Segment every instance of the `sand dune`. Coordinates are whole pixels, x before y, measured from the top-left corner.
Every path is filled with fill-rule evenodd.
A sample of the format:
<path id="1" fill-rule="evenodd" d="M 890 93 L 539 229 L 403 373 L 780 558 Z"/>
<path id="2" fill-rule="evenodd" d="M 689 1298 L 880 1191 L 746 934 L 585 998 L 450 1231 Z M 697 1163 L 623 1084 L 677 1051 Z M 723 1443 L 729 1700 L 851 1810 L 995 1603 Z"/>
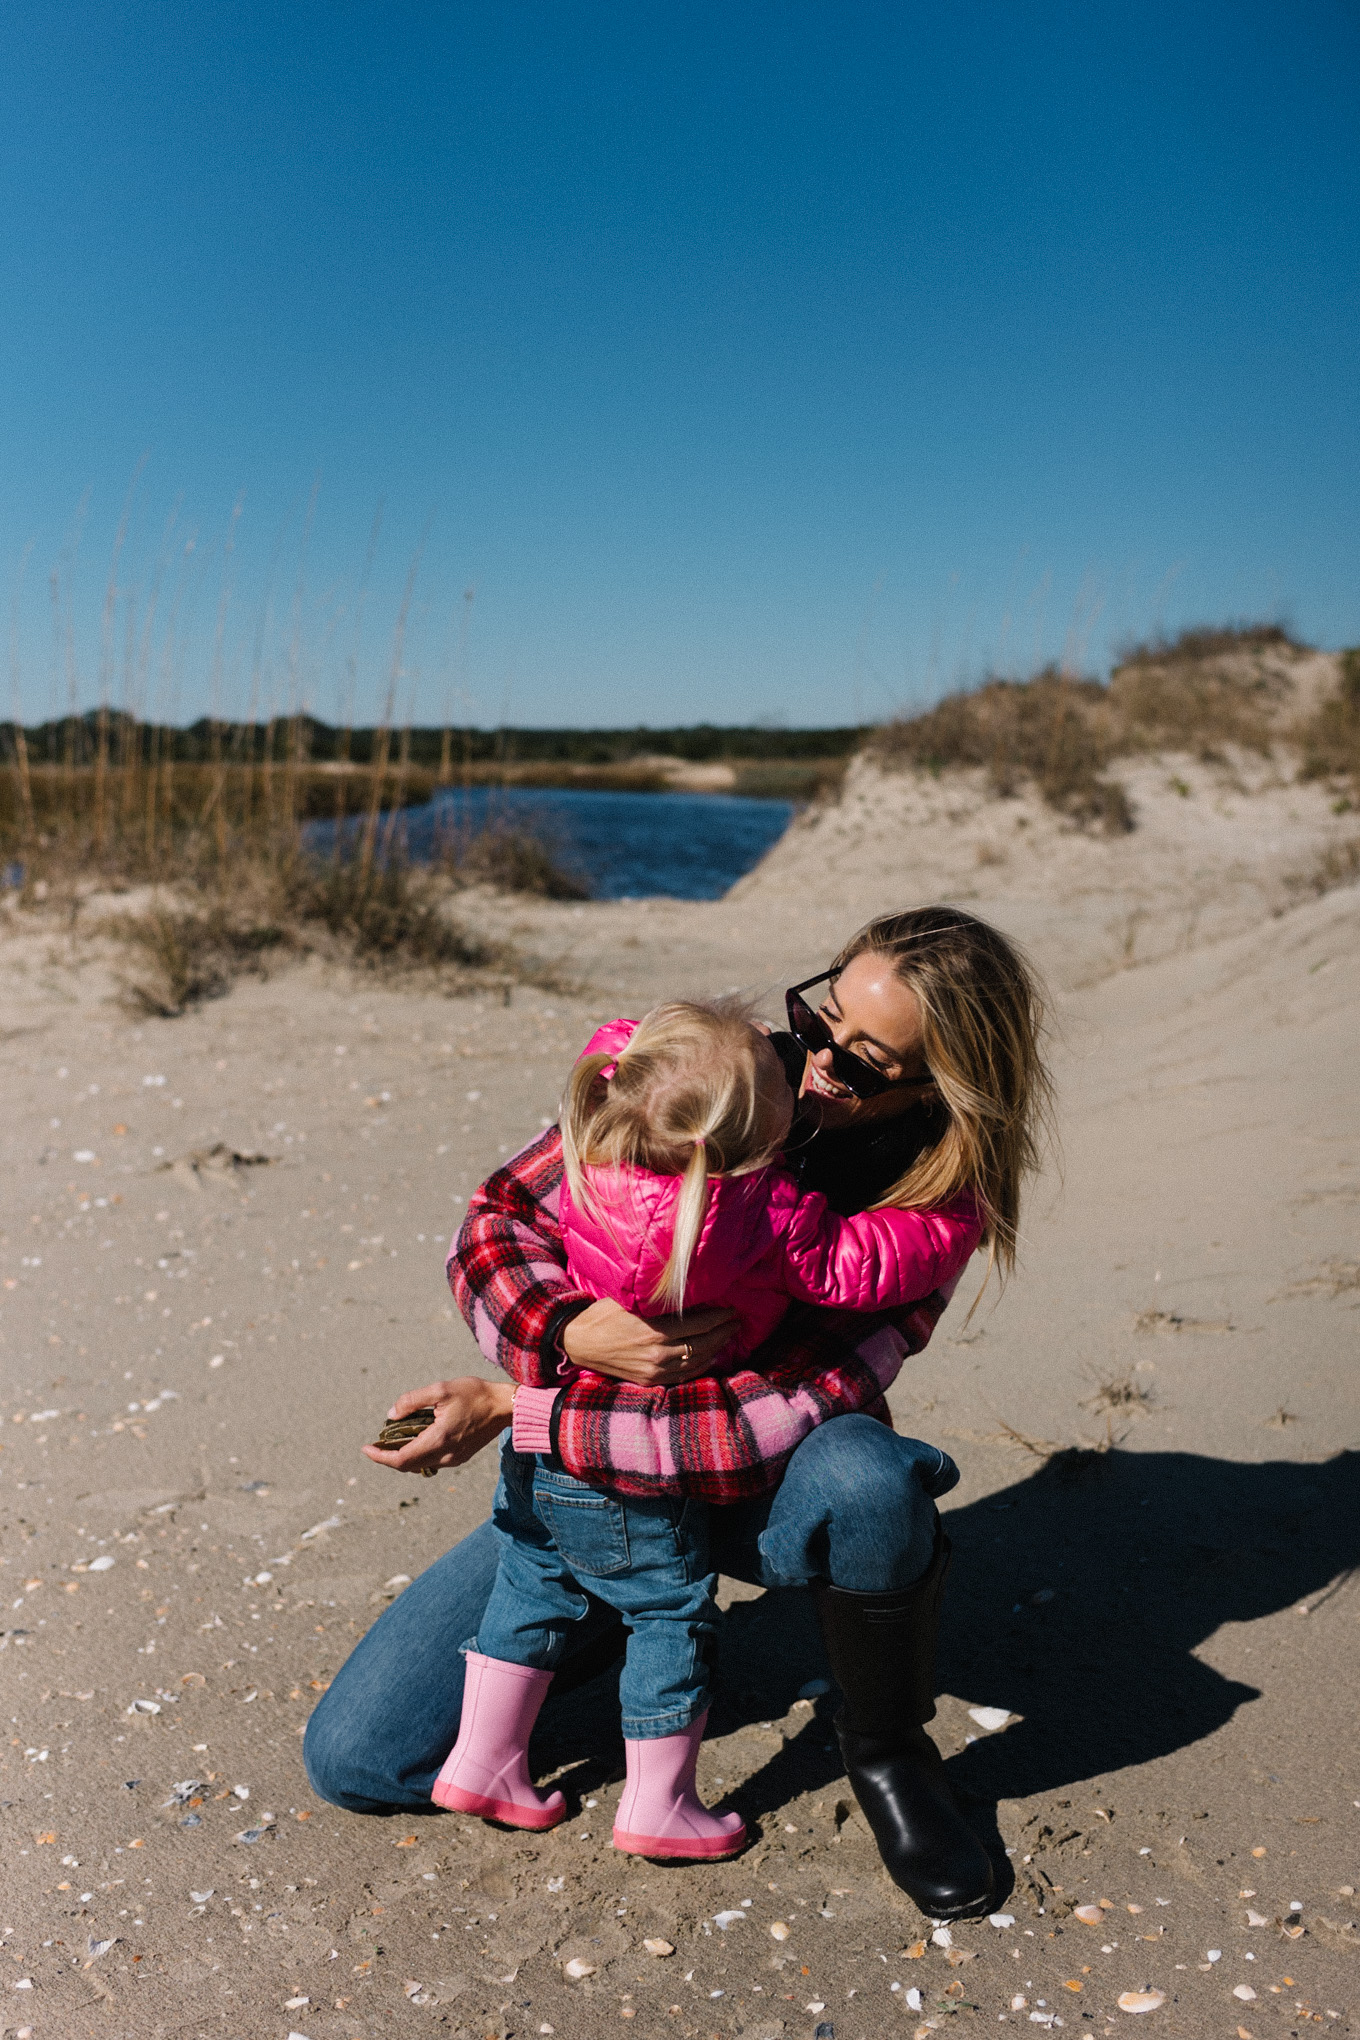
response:
<path id="1" fill-rule="evenodd" d="M 1159 1989 L 1168 2032 L 1299 2031 L 1299 2006 L 1353 2031 L 1358 1934 L 1355 1746 L 1360 1147 L 1354 1016 L 1360 996 L 1360 889 L 1318 889 L 1344 865 L 1355 819 L 1261 761 L 1216 768 L 1164 756 L 1128 771 L 1140 827 L 1112 841 L 1077 833 L 1033 800 L 996 801 L 967 779 L 852 771 L 841 806 L 808 817 L 724 902 L 541 906 L 478 898 L 474 911 L 560 966 L 577 990 L 456 999 L 303 965 L 172 1022 L 132 1022 L 112 1000 L 114 957 L 97 942 L 12 923 L 3 936 L 3 1275 L 5 1614 L 6 2032 L 344 2036 L 389 2031 L 393 2014 L 456 2035 L 593 2035 L 632 2013 L 638 2034 L 811 2035 L 820 2019 L 854 2040 L 945 2021 L 952 2008 L 1102 2026 L 1121 1991 Z M 460 1820 L 360 1821 L 319 1805 L 304 1784 L 297 1737 L 316 1694 L 382 1604 L 486 1511 L 490 1459 L 436 1482 L 400 1482 L 356 1456 L 397 1389 L 480 1364 L 441 1287 L 441 1248 L 473 1184 L 552 1115 L 567 1061 L 597 1017 L 679 989 L 772 988 L 817 966 L 849 928 L 884 906 L 941 897 L 965 901 L 1024 939 L 1055 987 L 1064 1156 L 1032 1199 L 1021 1274 L 964 1323 L 965 1293 L 893 1395 L 898 1423 L 946 1444 L 964 1473 L 947 1506 L 957 1554 L 939 1726 L 956 1774 L 1013 1875 L 1005 1925 L 957 1928 L 946 1951 L 883 1877 L 830 1750 L 823 1701 L 797 1698 L 821 1664 L 797 1602 L 733 1590 L 721 1702 L 703 1762 L 706 1790 L 732 1793 L 761 1838 L 736 1865 L 665 1871 L 609 1851 L 618 1717 L 607 1687 L 558 1720 L 542 1751 L 580 1810 L 552 1837 L 506 1836 Z M 1010 1725 L 988 1733 L 967 1708 L 1005 1709 Z M 1108 1898 L 1101 1927 L 1071 1910 Z"/>

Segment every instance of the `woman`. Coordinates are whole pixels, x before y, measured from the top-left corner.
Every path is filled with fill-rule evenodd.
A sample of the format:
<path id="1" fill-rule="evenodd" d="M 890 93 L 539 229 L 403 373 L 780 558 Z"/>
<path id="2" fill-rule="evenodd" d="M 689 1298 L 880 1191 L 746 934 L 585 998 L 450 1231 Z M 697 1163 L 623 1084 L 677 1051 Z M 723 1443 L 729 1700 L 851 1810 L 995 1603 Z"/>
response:
<path id="1" fill-rule="evenodd" d="M 756 1428 L 743 1422 L 743 1376 L 705 1377 L 733 1322 L 725 1312 L 647 1321 L 572 1289 L 555 1217 L 563 1164 L 555 1127 L 495 1174 L 476 1196 L 449 1263 L 452 1288 L 483 1350 L 529 1392 L 552 1447 L 556 1477 L 590 1495 L 590 1473 L 615 1462 L 620 1433 L 654 1441 L 663 1404 L 665 1451 L 646 1445 L 635 1471 L 641 1486 L 682 1465 L 688 1489 L 711 1499 L 713 1560 L 722 1572 L 760 1585 L 808 1585 L 844 1704 L 836 1723 L 849 1777 L 892 1877 L 932 1918 L 959 1918 L 990 1903 L 992 1864 L 955 1805 L 924 1723 L 934 1715 L 934 1644 L 949 1550 L 934 1504 L 959 1475 L 940 1449 L 892 1433 L 882 1401 L 884 1340 L 896 1359 L 923 1346 L 948 1297 L 874 1316 L 818 1310 L 789 1316 L 744 1377 L 785 1395 L 802 1433 L 777 1466 L 762 1462 Z M 989 1266 L 1012 1266 L 1022 1184 L 1034 1167 L 1048 1100 L 1039 992 L 1023 960 L 998 932 L 954 908 L 928 908 L 880 918 L 858 933 L 826 972 L 789 992 L 790 1037 L 775 1037 L 800 1093 L 798 1132 L 789 1151 L 805 1182 L 845 1213 L 882 1203 L 918 1208 L 970 1187 L 985 1215 Z M 458 1732 L 463 1645 L 475 1632 L 496 1572 L 497 1546 L 487 1523 L 422 1575 L 367 1633 L 313 1714 L 304 1748 L 310 1777 L 320 1795 L 359 1812 L 428 1807 L 430 1787 Z M 461 1464 L 511 1424 L 515 1389 L 467 1378 L 407 1393 L 395 1411 L 434 1405 L 435 1422 L 399 1452 L 368 1455 L 403 1472 Z M 622 1650 L 615 1617 L 593 1600 L 555 1690 L 593 1675 Z M 800 995 L 825 980 L 830 990 L 817 1014 Z"/>

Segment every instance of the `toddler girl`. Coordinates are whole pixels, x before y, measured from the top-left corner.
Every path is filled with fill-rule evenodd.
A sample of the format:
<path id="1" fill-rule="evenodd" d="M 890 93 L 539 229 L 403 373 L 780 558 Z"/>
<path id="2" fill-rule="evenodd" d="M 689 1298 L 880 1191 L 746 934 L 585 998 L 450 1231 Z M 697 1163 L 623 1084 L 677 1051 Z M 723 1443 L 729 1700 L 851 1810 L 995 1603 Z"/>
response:
<path id="1" fill-rule="evenodd" d="M 765 1340 L 793 1301 L 871 1311 L 911 1303 L 956 1277 L 978 1243 L 982 1225 L 971 1197 L 932 1212 L 882 1208 L 846 1218 L 831 1211 L 820 1193 L 804 1193 L 779 1161 L 795 1099 L 775 1048 L 737 1005 L 677 1002 L 600 1029 L 572 1073 L 561 1119 L 565 1172 L 560 1218 L 570 1273 L 580 1289 L 642 1313 L 724 1304 L 739 1324 L 715 1371 L 741 1363 Z M 527 1770 L 527 1741 L 570 1629 L 589 1606 L 583 1587 L 621 1612 L 630 1631 L 620 1690 L 628 1772 L 612 1837 L 620 1850 L 666 1859 L 735 1855 L 746 1841 L 739 1815 L 709 1813 L 695 1792 L 696 1761 L 708 1709 L 710 1655 L 716 1620 L 706 1504 L 682 1497 L 625 1497 L 574 1479 L 556 1462 L 547 1424 L 532 1453 L 505 1447 L 494 1516 L 501 1546 L 498 1574 L 478 1636 L 469 1646 L 460 1735 L 432 1790 L 437 1804 L 523 1828 L 548 1829 L 565 1816 L 563 1795 L 538 1793 Z"/>

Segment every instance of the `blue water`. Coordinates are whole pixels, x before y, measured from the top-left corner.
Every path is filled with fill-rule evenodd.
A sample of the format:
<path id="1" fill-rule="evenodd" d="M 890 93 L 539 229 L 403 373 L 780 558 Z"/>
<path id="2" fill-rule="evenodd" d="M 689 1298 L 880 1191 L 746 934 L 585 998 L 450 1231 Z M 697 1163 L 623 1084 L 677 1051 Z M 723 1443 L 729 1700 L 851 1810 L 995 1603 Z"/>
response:
<path id="1" fill-rule="evenodd" d="M 609 792 L 482 787 L 452 790 L 405 812 L 403 820 L 411 856 L 430 857 L 440 834 L 477 830 L 499 819 L 537 832 L 562 862 L 585 879 L 594 897 L 605 899 L 662 895 L 688 899 L 720 898 L 783 835 L 794 810 L 791 802 L 713 794 Z"/>

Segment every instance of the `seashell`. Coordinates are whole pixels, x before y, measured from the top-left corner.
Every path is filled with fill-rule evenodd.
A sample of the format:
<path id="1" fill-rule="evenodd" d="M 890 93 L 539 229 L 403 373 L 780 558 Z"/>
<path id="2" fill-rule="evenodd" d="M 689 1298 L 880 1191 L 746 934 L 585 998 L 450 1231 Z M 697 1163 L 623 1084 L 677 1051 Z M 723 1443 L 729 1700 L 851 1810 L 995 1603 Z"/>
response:
<path id="1" fill-rule="evenodd" d="M 772 1937 L 781 1942 L 788 1939 L 791 1931 L 790 1926 L 782 1920 L 775 1920 L 770 1926 L 768 1931 Z"/>
<path id="2" fill-rule="evenodd" d="M 1258 1928 L 1269 1924 L 1268 1917 L 1248 1907 L 1246 1916 L 1248 1926 Z"/>
<path id="3" fill-rule="evenodd" d="M 1119 2008 L 1127 2013 L 1138 2014 L 1157 2010 L 1165 2001 L 1165 1994 L 1157 1990 L 1122 1992 L 1117 2001 Z"/>
<path id="4" fill-rule="evenodd" d="M 1002 1912 L 996 1912 L 988 1916 L 989 1922 L 996 1930 L 1005 1930 L 1015 1925 L 1015 1916 Z"/>
<path id="5" fill-rule="evenodd" d="M 987 1706 L 968 1707 L 968 1716 L 987 1733 L 993 1733 L 1004 1727 L 1013 1718 L 1009 1709 Z"/>
<path id="6" fill-rule="evenodd" d="M 1253 1988 L 1244 1984 L 1239 1984 L 1233 1988 L 1232 1995 L 1239 2000 L 1245 2002 L 1255 2001 L 1257 1994 Z"/>
<path id="7" fill-rule="evenodd" d="M 670 1956 L 675 1952 L 673 1945 L 660 1937 L 644 1939 L 643 1948 L 652 1956 L 660 1958 Z"/>
<path id="8" fill-rule="evenodd" d="M 930 1938 L 933 1945 L 947 1949 L 953 1945 L 953 1938 L 950 1929 L 944 1926 L 934 1928 Z"/>
<path id="9" fill-rule="evenodd" d="M 581 1980 L 596 1973 L 598 1967 L 580 1957 L 572 1957 L 563 1966 L 564 1977 L 570 1980 Z"/>
<path id="10" fill-rule="evenodd" d="M 904 1949 L 905 1958 L 914 1960 L 923 1958 L 926 1953 L 926 1945 L 924 1941 L 919 1941 Z"/>
<path id="11" fill-rule="evenodd" d="M 1088 1904 L 1074 1908 L 1074 1917 L 1088 1925 L 1102 1925 L 1104 1920 L 1104 1915 L 1100 1907 L 1094 1904 Z"/>
<path id="12" fill-rule="evenodd" d="M 741 1910 L 732 1909 L 721 1911 L 714 1916 L 714 1923 L 720 1930 L 724 1932 L 734 1924 L 744 1922 L 747 1914 Z"/>

